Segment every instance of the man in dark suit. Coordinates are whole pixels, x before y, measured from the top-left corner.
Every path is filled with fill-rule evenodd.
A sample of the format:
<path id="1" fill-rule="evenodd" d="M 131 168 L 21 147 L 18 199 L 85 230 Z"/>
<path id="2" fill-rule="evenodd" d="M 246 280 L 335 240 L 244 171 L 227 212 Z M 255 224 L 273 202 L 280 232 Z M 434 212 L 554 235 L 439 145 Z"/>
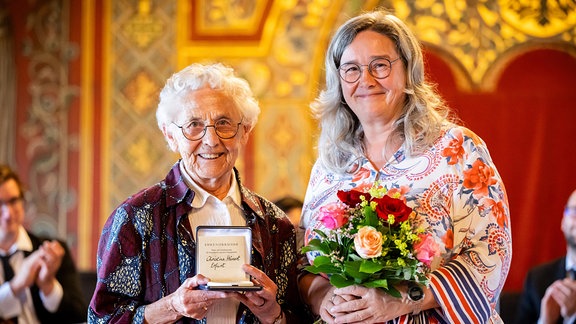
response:
<path id="1" fill-rule="evenodd" d="M 24 193 L 22 185 L 16 173 L 7 166 L 0 164 L 0 261 L 0 323 L 74 323 L 85 322 L 87 318 L 87 306 L 84 300 L 77 271 L 68 248 L 64 242 L 38 237 L 27 231 L 22 225 L 25 216 L 24 205 Z"/>
<path id="2" fill-rule="evenodd" d="M 576 268 L 576 189 L 570 196 L 564 211 L 561 225 L 567 244 L 567 256 L 535 267 L 528 272 L 520 300 L 515 323 L 540 323 L 544 324 L 555 323 L 576 323 L 576 284 L 574 272 Z"/>

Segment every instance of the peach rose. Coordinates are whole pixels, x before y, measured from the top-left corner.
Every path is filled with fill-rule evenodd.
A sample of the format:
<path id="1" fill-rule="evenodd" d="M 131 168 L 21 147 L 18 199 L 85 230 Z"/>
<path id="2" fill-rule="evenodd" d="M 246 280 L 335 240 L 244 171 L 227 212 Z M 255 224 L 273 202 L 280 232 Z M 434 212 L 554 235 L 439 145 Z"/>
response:
<path id="1" fill-rule="evenodd" d="M 381 256 L 382 252 L 382 234 L 373 227 L 369 226 L 365 226 L 360 228 L 358 232 L 354 238 L 354 243 L 355 249 L 359 256 L 365 259 L 371 258 L 375 258 Z"/>

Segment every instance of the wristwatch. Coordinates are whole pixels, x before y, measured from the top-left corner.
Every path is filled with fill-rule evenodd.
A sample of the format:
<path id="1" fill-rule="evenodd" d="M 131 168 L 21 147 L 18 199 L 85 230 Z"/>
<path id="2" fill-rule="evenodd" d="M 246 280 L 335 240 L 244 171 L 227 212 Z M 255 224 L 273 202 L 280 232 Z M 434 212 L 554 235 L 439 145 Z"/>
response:
<path id="1" fill-rule="evenodd" d="M 412 314 L 415 315 L 420 313 L 421 312 L 421 308 L 424 298 L 424 291 L 422 287 L 420 285 L 412 283 L 408 283 L 408 288 L 407 295 L 410 301 L 412 301 L 413 309 Z"/>

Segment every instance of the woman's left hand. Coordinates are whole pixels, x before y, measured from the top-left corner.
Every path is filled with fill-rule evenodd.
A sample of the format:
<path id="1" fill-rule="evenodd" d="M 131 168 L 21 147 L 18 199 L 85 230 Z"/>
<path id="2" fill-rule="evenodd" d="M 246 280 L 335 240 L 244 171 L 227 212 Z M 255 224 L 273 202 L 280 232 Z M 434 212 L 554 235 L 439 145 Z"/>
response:
<path id="1" fill-rule="evenodd" d="M 276 299 L 277 291 L 278 289 L 276 284 L 262 271 L 248 264 L 244 264 L 242 267 L 243 271 L 250 275 L 255 285 L 261 285 L 263 290 L 253 291 L 248 291 L 235 294 L 235 298 L 247 306 L 256 317 L 263 323 L 272 323 L 280 314 L 282 310 Z"/>
<path id="2" fill-rule="evenodd" d="M 411 312 L 411 306 L 399 298 L 394 297 L 376 288 L 368 288 L 356 285 L 334 290 L 334 294 L 341 297 L 340 302 L 335 304 L 331 309 L 330 312 L 335 315 L 334 323 L 379 323 L 394 319 L 400 316 Z"/>

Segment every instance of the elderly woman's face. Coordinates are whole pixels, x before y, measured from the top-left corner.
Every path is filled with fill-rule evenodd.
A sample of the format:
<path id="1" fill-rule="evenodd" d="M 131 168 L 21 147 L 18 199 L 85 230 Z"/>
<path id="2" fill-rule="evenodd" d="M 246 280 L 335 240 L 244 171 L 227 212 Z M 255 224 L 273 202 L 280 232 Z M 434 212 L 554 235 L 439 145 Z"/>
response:
<path id="1" fill-rule="evenodd" d="M 196 140 L 188 140 L 179 128 L 172 124 L 166 136 L 172 149 L 179 152 L 186 169 L 194 181 L 210 193 L 229 187 L 233 167 L 238 156 L 240 148 L 246 144 L 248 137 L 248 126 L 240 124 L 237 135 L 228 139 L 222 139 L 217 135 L 214 127 L 208 127 L 203 138 Z M 180 115 L 176 117 L 175 123 L 179 125 L 185 125 L 192 121 L 198 122 L 205 125 L 213 125 L 217 123 L 228 122 L 235 125 L 241 122 L 242 116 L 234 101 L 223 92 L 206 87 L 189 93 L 184 101 Z"/>
<path id="2" fill-rule="evenodd" d="M 341 67 L 348 63 L 354 63 L 361 66 L 361 75 L 357 81 L 350 83 L 340 79 L 344 99 L 363 125 L 369 122 L 378 121 L 393 121 L 398 117 L 402 109 L 402 105 L 405 99 L 404 88 L 405 90 L 406 76 L 402 60 L 399 56 L 394 43 L 391 39 L 379 33 L 367 30 L 359 33 L 349 46 L 345 48 L 341 60 Z M 377 58 L 383 58 L 393 61 L 389 75 L 385 78 L 379 79 L 370 74 L 367 66 Z"/>

